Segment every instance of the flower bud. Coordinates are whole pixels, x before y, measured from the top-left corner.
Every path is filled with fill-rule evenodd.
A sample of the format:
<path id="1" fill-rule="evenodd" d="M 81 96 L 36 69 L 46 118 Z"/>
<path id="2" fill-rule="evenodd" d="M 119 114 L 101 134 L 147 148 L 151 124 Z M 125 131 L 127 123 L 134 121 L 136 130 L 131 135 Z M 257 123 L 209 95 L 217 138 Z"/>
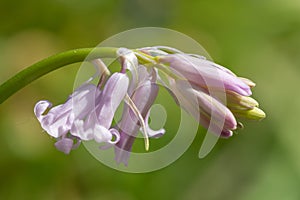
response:
<path id="1" fill-rule="evenodd" d="M 260 120 L 265 118 L 266 116 L 266 115 L 262 110 L 257 107 L 252 108 L 254 109 L 248 110 L 232 110 L 232 111 L 236 117 L 240 118 L 244 118 L 252 120 Z"/>
<path id="2" fill-rule="evenodd" d="M 247 96 L 243 96 L 231 91 L 227 91 L 226 93 L 227 101 L 227 106 L 232 110 L 247 110 L 255 108 L 253 107 L 258 107 L 259 105 L 257 101 L 251 97 Z"/>

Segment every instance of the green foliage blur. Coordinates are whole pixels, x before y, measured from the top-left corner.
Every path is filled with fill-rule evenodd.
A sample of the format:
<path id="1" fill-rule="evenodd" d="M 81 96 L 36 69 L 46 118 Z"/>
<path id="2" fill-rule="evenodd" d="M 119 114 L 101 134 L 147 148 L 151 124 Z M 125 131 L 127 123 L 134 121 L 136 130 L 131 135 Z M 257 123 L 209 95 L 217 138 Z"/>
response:
<path id="1" fill-rule="evenodd" d="M 62 103 L 72 91 L 74 79 L 79 66 L 75 64 L 56 71 L 36 81 L 17 93 L 0 106 L 0 199 L 110 199 L 134 200 L 141 199 L 156 199 L 193 200 L 200 199 L 217 200 L 221 199 L 244 200 L 260 199 L 265 200 L 300 200 L 300 135 L 299 131 L 300 95 L 298 88 L 300 84 L 300 1 L 294 0 L 246 0 L 242 1 L 234 0 L 221 1 L 215 0 L 156 1 L 140 0 L 89 0 L 85 1 L 49 0 L 38 1 L 36 0 L 18 1 L 0 0 L 0 84 L 26 66 L 55 53 L 75 48 L 95 46 L 108 37 L 131 28 L 155 26 L 173 29 L 188 35 L 203 45 L 210 54 L 214 61 L 228 67 L 238 75 L 250 78 L 258 85 L 253 89 L 253 95 L 260 103 L 260 107 L 267 113 L 267 118 L 260 122 L 244 122 L 245 128 L 228 140 L 221 139 L 211 153 L 202 160 L 197 157 L 205 131 L 200 128 L 198 134 L 191 147 L 173 164 L 161 170 L 145 174 L 129 174 L 116 171 L 105 166 L 92 157 L 83 146 L 67 156 L 53 148 L 54 140 L 43 132 L 33 114 L 33 108 L 36 102 L 42 99 L 48 99 L 55 104 Z M 165 129 L 172 130 L 171 122 Z"/>

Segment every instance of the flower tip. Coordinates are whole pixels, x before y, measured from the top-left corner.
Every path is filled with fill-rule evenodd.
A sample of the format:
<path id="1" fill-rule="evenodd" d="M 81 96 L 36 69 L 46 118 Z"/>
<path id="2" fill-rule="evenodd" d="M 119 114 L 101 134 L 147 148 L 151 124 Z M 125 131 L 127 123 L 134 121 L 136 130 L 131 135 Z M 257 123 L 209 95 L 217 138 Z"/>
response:
<path id="1" fill-rule="evenodd" d="M 58 150 L 66 154 L 69 154 L 73 146 L 73 140 L 69 138 L 65 138 L 61 139 L 54 144 L 57 149 Z"/>
<path id="2" fill-rule="evenodd" d="M 261 120 L 265 118 L 266 116 L 265 112 L 257 107 L 254 108 L 254 110 L 253 108 L 251 113 L 253 117 L 253 119 L 257 120 Z"/>
<path id="3" fill-rule="evenodd" d="M 239 77 L 240 81 L 241 80 L 250 87 L 250 88 L 255 87 L 256 84 L 252 81 L 249 79 L 243 77 Z"/>
<path id="4" fill-rule="evenodd" d="M 233 131 L 229 130 L 223 130 L 221 133 L 220 137 L 222 138 L 226 138 L 225 139 L 232 137 L 230 136 L 233 136 Z"/>
<path id="5" fill-rule="evenodd" d="M 245 106 L 249 108 L 249 107 L 251 108 L 258 107 L 259 105 L 259 104 L 254 98 L 245 96 L 242 96 L 241 99 L 241 105 Z"/>
<path id="6" fill-rule="evenodd" d="M 254 109 L 248 110 L 241 110 L 233 111 L 236 116 L 238 117 L 247 118 L 245 119 L 255 120 L 259 121 L 265 118 L 266 116 L 265 112 L 257 107 L 252 108 Z"/>
<path id="7" fill-rule="evenodd" d="M 266 116 L 266 115 L 264 111 L 256 107 L 257 112 L 259 115 L 260 119 L 258 120 L 261 120 L 267 117 Z"/>

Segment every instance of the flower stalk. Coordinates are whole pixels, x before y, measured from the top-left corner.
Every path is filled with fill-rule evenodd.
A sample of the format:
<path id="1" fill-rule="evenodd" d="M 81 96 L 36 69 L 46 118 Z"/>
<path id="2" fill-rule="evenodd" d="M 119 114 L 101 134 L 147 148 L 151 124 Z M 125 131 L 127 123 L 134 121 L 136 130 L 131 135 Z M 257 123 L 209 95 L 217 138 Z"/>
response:
<path id="1" fill-rule="evenodd" d="M 12 95 L 30 83 L 43 76 L 55 70 L 70 64 L 86 61 L 90 61 L 98 58 L 102 58 L 106 57 L 111 58 L 116 58 L 116 52 L 117 48 L 109 47 L 102 47 L 100 48 L 87 48 L 77 49 L 71 50 L 56 54 L 40 61 L 26 68 L 15 75 L 0 85 L 0 104 L 1 104 Z"/>

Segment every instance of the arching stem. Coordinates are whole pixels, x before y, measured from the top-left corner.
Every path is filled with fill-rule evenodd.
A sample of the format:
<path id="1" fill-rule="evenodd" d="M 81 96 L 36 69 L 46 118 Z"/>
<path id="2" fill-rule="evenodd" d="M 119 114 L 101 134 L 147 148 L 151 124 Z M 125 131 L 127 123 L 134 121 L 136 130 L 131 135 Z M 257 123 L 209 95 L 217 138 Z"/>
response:
<path id="1" fill-rule="evenodd" d="M 26 68 L 15 75 L 0 85 L 0 104 L 1 104 L 12 95 L 30 83 L 46 74 L 51 72 L 64 66 L 74 63 L 86 61 L 90 61 L 99 58 L 116 58 L 117 56 L 116 54 L 117 48 L 111 47 L 100 47 L 96 48 L 86 48 L 71 50 L 56 54 L 40 61 Z"/>

